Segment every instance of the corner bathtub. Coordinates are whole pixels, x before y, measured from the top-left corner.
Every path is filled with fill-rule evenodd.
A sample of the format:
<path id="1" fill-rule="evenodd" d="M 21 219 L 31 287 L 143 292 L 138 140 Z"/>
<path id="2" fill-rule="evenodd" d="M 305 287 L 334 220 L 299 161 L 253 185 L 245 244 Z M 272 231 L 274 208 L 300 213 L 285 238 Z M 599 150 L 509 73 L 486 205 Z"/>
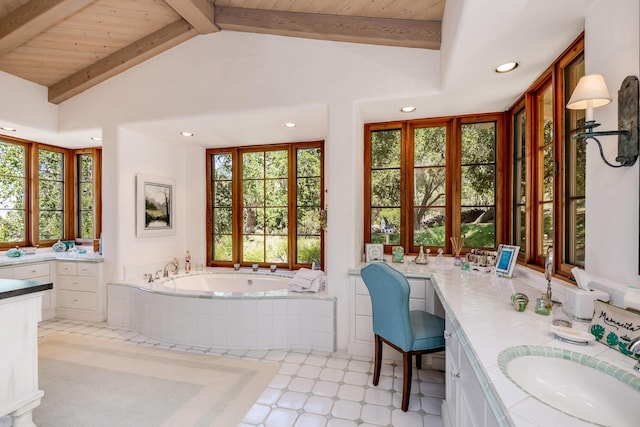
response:
<path id="1" fill-rule="evenodd" d="M 288 292 L 288 286 L 291 276 L 266 273 L 231 272 L 225 271 L 209 271 L 204 274 L 191 274 L 157 280 L 153 283 L 137 280 L 127 283 L 107 283 L 107 320 L 109 325 L 129 327 L 148 337 L 167 344 L 175 344 L 205 348 L 254 350 L 305 348 L 324 351 L 334 351 L 336 338 L 335 298 L 322 294 L 309 294 Z"/>

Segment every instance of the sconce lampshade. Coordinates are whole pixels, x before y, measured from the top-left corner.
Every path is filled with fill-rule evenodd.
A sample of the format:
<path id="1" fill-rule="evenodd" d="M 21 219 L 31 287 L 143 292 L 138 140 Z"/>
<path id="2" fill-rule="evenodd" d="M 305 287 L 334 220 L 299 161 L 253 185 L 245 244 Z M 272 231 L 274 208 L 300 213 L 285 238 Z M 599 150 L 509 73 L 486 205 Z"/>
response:
<path id="1" fill-rule="evenodd" d="M 579 110 L 584 109 L 591 109 L 606 105 L 611 102 L 611 98 L 603 76 L 600 74 L 592 74 L 581 77 L 566 107 L 569 109 Z"/>

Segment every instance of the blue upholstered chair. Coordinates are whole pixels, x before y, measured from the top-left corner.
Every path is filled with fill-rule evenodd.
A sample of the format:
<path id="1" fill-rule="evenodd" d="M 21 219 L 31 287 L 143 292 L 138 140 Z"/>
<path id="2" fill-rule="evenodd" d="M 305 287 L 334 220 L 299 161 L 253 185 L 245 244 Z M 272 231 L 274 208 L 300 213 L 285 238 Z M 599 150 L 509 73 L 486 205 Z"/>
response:
<path id="1" fill-rule="evenodd" d="M 423 311 L 409 311 L 410 286 L 405 276 L 385 263 L 376 263 L 368 265 L 361 270 L 361 276 L 368 289 L 371 298 L 373 317 L 373 329 L 375 337 L 374 373 L 373 384 L 378 385 L 380 374 L 383 342 L 402 353 L 404 377 L 403 382 L 402 410 L 407 412 L 410 396 L 412 373 L 412 358 L 415 354 L 417 368 L 421 370 L 421 355 L 444 350 L 444 319 Z"/>

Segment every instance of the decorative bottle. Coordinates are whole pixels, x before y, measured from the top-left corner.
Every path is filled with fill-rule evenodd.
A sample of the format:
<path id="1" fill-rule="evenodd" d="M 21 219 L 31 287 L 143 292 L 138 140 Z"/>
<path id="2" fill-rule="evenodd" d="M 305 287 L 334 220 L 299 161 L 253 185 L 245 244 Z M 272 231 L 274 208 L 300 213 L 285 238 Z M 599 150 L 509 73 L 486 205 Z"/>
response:
<path id="1" fill-rule="evenodd" d="M 415 259 L 415 263 L 418 264 L 428 264 L 428 259 L 425 255 L 423 248 L 423 245 L 420 246 L 420 247 L 418 256 Z"/>
<path id="2" fill-rule="evenodd" d="M 187 251 L 185 258 L 185 272 L 190 272 L 191 268 L 191 259 L 189 251 Z"/>

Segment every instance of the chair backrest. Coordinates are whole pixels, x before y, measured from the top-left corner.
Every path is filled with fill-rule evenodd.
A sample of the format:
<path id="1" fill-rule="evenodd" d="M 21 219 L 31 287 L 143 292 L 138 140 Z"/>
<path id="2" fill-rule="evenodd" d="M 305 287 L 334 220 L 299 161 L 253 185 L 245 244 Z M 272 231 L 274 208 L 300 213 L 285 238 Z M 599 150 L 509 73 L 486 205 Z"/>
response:
<path id="1" fill-rule="evenodd" d="M 412 350 L 414 338 L 409 315 L 409 304 L 410 286 L 405 276 L 385 263 L 375 263 L 368 265 L 361 270 L 361 276 L 369 292 L 371 298 L 373 318 L 373 332 L 406 351 Z"/>

